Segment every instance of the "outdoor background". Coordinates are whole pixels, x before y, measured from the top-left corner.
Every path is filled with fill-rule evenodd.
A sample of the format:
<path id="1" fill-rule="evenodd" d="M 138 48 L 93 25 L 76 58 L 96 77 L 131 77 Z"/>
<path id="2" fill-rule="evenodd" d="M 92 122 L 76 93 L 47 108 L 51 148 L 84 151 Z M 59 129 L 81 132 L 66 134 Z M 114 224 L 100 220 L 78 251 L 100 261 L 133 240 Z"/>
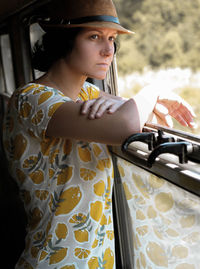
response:
<path id="1" fill-rule="evenodd" d="M 118 42 L 119 49 L 117 53 L 117 60 L 119 79 L 119 95 L 126 97 L 131 97 L 147 84 L 153 82 L 159 82 L 161 88 L 167 85 L 168 91 L 172 90 L 180 95 L 191 104 L 197 116 L 195 121 L 198 125 L 197 129 L 193 130 L 181 126 L 176 122 L 174 122 L 174 128 L 182 130 L 200 135 L 200 0 L 113 0 L 117 8 L 120 22 L 123 26 L 135 32 L 135 35 L 120 35 Z"/>

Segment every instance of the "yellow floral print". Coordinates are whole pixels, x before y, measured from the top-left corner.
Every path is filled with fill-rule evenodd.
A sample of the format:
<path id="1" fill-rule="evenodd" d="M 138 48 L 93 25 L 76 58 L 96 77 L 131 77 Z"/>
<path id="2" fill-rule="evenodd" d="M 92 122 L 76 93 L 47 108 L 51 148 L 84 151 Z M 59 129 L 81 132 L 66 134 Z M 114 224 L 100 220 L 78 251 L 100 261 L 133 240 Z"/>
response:
<path id="1" fill-rule="evenodd" d="M 49 91 L 42 93 L 39 97 L 38 101 L 38 105 L 39 105 L 48 100 L 53 94 L 52 92 L 47 92 Z"/>
<path id="2" fill-rule="evenodd" d="M 84 168 L 81 168 L 80 171 L 80 177 L 84 179 L 85 181 L 92 180 L 93 180 L 96 175 L 96 172 L 92 170 Z"/>
<path id="3" fill-rule="evenodd" d="M 111 161 L 108 157 L 107 159 L 103 159 L 98 161 L 97 168 L 102 171 L 104 171 L 105 168 L 110 168 L 111 166 Z"/>
<path id="4" fill-rule="evenodd" d="M 72 218 L 68 221 L 71 223 L 77 224 L 84 223 L 86 220 L 87 216 L 81 213 L 79 213 L 77 214 L 72 216 Z"/>
<path id="5" fill-rule="evenodd" d="M 110 155 L 105 144 L 91 143 L 69 139 L 47 137 L 45 133 L 50 119 L 58 108 L 64 103 L 72 100 L 56 89 L 37 84 L 31 83 L 16 91 L 11 100 L 11 108 L 5 118 L 4 146 L 11 170 L 12 177 L 17 180 L 28 218 L 26 248 L 16 265 L 16 269 L 35 268 L 63 269 L 84 268 L 104 268 L 115 269 L 114 248 L 114 237 L 112 215 L 112 199 L 113 169 Z M 83 101 L 99 97 L 99 89 L 86 81 L 77 98 Z M 179 248 L 174 248 L 173 255 L 178 255 Z"/>
<path id="6" fill-rule="evenodd" d="M 27 118 L 30 114 L 32 107 L 30 103 L 27 102 L 23 104 L 20 110 L 20 116 L 24 118 Z"/>
<path id="7" fill-rule="evenodd" d="M 35 193 L 36 197 L 37 197 L 41 200 L 46 200 L 49 194 L 50 193 L 46 190 L 36 190 Z"/>
<path id="8" fill-rule="evenodd" d="M 101 154 L 102 150 L 101 149 L 97 144 L 93 144 L 93 150 L 96 157 L 97 157 Z"/>
<path id="9" fill-rule="evenodd" d="M 40 110 L 33 116 L 32 121 L 33 124 L 37 125 L 41 122 L 44 115 L 43 116 L 43 112 L 44 111 Z"/>
<path id="10" fill-rule="evenodd" d="M 82 248 L 76 248 L 75 251 L 75 256 L 80 259 L 85 259 L 89 256 L 90 252 L 90 250 Z"/>
<path id="11" fill-rule="evenodd" d="M 105 184 L 103 180 L 101 180 L 95 184 L 94 184 L 93 188 L 94 186 L 94 193 L 98 196 L 102 196 L 104 194 L 105 190 Z"/>
<path id="12" fill-rule="evenodd" d="M 63 223 L 58 223 L 56 229 L 55 233 L 58 239 L 65 239 L 68 233 L 68 229 L 66 225 Z"/>
<path id="13" fill-rule="evenodd" d="M 86 162 L 90 162 L 91 160 L 91 154 L 89 149 L 85 147 L 81 146 L 82 147 L 78 147 L 78 153 L 81 160 L 81 161 Z"/>
<path id="14" fill-rule="evenodd" d="M 34 183 L 37 184 L 41 184 L 39 183 L 43 182 L 44 178 L 44 174 L 42 170 L 39 170 L 35 171 L 29 174 L 29 176 Z"/>
<path id="15" fill-rule="evenodd" d="M 25 137 L 21 134 L 17 134 L 14 139 L 14 158 L 15 160 L 19 160 L 21 158 L 25 151 L 27 146 L 27 141 Z"/>
<path id="16" fill-rule="evenodd" d="M 74 233 L 75 239 L 79 242 L 87 242 L 89 237 L 89 232 L 86 230 L 75 230 Z"/>
<path id="17" fill-rule="evenodd" d="M 59 172 L 57 179 L 57 185 L 62 185 L 69 181 L 71 179 L 73 170 L 73 167 L 67 167 L 63 169 L 62 168 L 61 172 Z"/>
<path id="18" fill-rule="evenodd" d="M 103 207 L 102 202 L 98 201 L 97 201 L 93 203 L 91 203 L 90 210 L 90 214 L 92 218 L 96 221 L 99 221 L 102 215 L 103 209 Z"/>
<path id="19" fill-rule="evenodd" d="M 79 187 L 71 187 L 62 192 L 62 193 L 60 197 L 60 201 L 58 205 L 57 209 L 55 213 L 56 217 L 58 215 L 64 214 L 67 214 L 71 212 L 78 204 L 80 201 L 82 197 L 82 195 L 81 191 Z"/>
<path id="20" fill-rule="evenodd" d="M 50 265 L 52 264 L 56 264 L 63 260 L 67 254 L 67 250 L 68 250 L 67 248 L 63 248 L 58 250 L 57 250 L 52 254 L 51 254 L 49 263 Z"/>

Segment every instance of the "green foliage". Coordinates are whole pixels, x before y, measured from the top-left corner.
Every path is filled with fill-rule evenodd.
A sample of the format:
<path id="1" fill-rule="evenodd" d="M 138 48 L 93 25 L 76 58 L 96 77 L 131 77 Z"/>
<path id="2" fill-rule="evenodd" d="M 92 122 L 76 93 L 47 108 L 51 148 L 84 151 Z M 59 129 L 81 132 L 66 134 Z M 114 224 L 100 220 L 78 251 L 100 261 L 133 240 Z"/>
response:
<path id="1" fill-rule="evenodd" d="M 122 47 L 121 45 L 117 56 L 117 62 L 120 70 L 118 71 L 121 73 L 126 74 L 130 73 L 130 70 L 137 70 L 142 71 L 144 67 L 147 63 L 145 58 L 142 53 L 141 54 L 139 50 L 138 52 L 136 45 L 135 44 L 129 36 L 122 36 L 121 39 Z"/>
<path id="2" fill-rule="evenodd" d="M 118 0 L 114 0 L 116 5 L 121 24 L 137 33 L 133 36 L 121 36 L 120 41 L 121 45 L 118 54 L 118 66 L 119 74 L 123 75 L 135 71 L 140 71 L 146 66 L 156 69 L 159 68 L 174 67 L 178 66 L 184 68 L 189 67 L 196 71 L 200 69 L 200 13 L 200 0 Z"/>

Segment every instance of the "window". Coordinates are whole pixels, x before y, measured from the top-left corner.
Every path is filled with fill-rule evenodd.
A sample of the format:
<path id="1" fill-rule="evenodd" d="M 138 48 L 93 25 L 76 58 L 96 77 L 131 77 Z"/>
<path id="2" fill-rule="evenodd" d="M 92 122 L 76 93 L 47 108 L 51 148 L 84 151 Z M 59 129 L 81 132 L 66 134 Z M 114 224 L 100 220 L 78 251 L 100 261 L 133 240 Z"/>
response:
<path id="1" fill-rule="evenodd" d="M 174 120 L 174 131 L 163 127 L 154 130 L 149 127 L 145 127 L 142 140 L 136 133 L 134 138 L 126 149 L 112 146 L 111 151 L 117 157 L 118 171 L 115 175 L 115 201 L 117 214 L 117 226 L 119 233 L 120 256 L 125 269 L 133 267 L 126 267 L 126 260 L 127 254 L 134 258 L 134 268 L 181 268 L 185 266 L 189 268 L 198 268 L 200 258 L 196 258 L 200 248 L 200 239 L 199 220 L 200 212 L 199 201 L 200 197 L 199 186 L 200 173 L 199 166 L 200 140 L 198 136 L 200 127 L 194 130 L 182 127 Z M 162 90 L 171 90 L 180 95 L 192 106 L 197 116 L 196 123 L 200 125 L 200 110 L 199 106 L 200 94 L 200 81 L 199 77 L 200 63 L 200 33 L 199 22 L 200 3 L 196 1 L 181 1 L 155 0 L 152 5 L 152 0 L 115 0 L 121 24 L 127 28 L 136 32 L 135 36 L 120 35 L 120 48 L 117 54 L 118 72 L 118 87 L 119 95 L 126 97 L 131 97 L 147 84 L 157 82 Z M 160 144 L 167 146 L 174 146 L 179 143 L 191 143 L 193 156 L 191 157 L 188 150 L 186 154 L 188 159 L 185 163 L 177 153 L 177 147 L 174 152 L 170 151 L 162 151 Z M 154 162 L 151 168 L 147 165 L 154 155 Z M 128 238 L 134 239 L 132 243 L 126 239 L 128 233 Z M 123 198 L 123 190 L 125 192 L 126 204 Z M 121 238 L 125 238 L 125 247 Z M 152 130 L 154 135 L 149 139 Z M 159 150 L 160 155 L 155 154 Z"/>
<path id="2" fill-rule="evenodd" d="M 136 35 L 130 36 L 126 35 L 120 36 L 120 48 L 117 56 L 119 77 L 119 95 L 126 97 L 130 97 L 137 93 L 141 88 L 147 84 L 157 81 L 161 89 L 175 92 L 185 99 L 193 108 L 197 116 L 196 121 L 198 128 L 194 130 L 189 128 L 183 127 L 174 120 L 174 128 L 191 133 L 196 134 L 200 134 L 200 109 L 199 105 L 200 95 L 200 36 L 199 21 L 200 3 L 197 1 L 185 1 L 180 4 L 180 0 L 170 1 L 157 0 L 152 4 L 152 0 L 142 0 L 144 1 L 130 0 L 125 1 L 119 0 L 114 0 L 117 6 L 119 18 L 122 25 L 134 31 Z"/>
<path id="3" fill-rule="evenodd" d="M 12 57 L 11 50 L 9 35 L 8 34 L 4 34 L 0 36 L 0 53 L 1 51 L 0 58 L 0 93 L 6 93 L 10 95 L 14 91 L 15 87 L 14 74 Z"/>
<path id="4" fill-rule="evenodd" d="M 30 34 L 31 50 L 32 50 L 36 41 L 40 39 L 40 38 L 44 33 L 44 32 L 41 27 L 40 27 L 38 23 L 35 23 L 30 26 Z M 35 79 L 36 79 L 42 75 L 44 73 L 34 69 L 34 73 Z"/>

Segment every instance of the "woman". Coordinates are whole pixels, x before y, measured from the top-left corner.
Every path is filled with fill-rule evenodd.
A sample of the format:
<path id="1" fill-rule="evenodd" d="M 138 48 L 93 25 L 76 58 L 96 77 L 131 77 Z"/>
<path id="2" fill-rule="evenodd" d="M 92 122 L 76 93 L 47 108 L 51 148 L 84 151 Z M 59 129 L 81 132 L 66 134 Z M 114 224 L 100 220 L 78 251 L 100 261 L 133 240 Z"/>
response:
<path id="1" fill-rule="evenodd" d="M 169 111 L 170 115 L 175 117 L 182 125 L 193 126 L 193 113 L 181 99 L 173 99 L 160 98 L 158 92 L 145 88 L 134 98 L 127 100 L 106 94 L 93 85 L 86 82 L 87 77 L 99 79 L 104 79 L 112 61 L 115 48 L 115 41 L 117 34 L 132 34 L 119 24 L 115 8 L 111 0 L 67 0 L 58 2 L 54 2 L 47 11 L 48 17 L 39 20 L 41 26 L 46 32 L 41 46 L 36 46 L 33 58 L 34 67 L 46 72 L 42 77 L 15 91 L 11 99 L 5 120 L 4 137 L 4 145 L 10 168 L 11 173 L 18 183 L 28 217 L 26 247 L 15 268 L 115 268 L 113 223 L 112 216 L 112 200 L 113 170 L 110 156 L 105 144 L 114 144 L 119 145 L 130 135 L 137 132 L 141 132 L 142 128 L 152 111 L 165 120 L 164 116 L 154 109 L 156 104 L 163 104 Z"/>

